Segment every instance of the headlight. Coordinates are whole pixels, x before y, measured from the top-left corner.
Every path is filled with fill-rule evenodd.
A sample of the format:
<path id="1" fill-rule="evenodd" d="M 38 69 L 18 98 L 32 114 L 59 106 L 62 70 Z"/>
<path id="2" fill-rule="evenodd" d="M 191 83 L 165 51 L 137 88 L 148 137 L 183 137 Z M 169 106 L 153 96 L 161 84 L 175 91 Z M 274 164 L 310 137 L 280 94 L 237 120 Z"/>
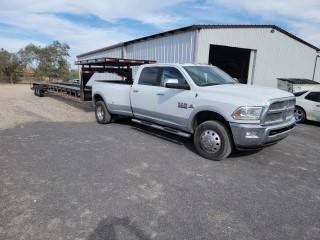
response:
<path id="1" fill-rule="evenodd" d="M 234 111 L 231 116 L 235 119 L 238 120 L 258 120 L 260 119 L 263 108 L 264 107 L 240 107 Z"/>

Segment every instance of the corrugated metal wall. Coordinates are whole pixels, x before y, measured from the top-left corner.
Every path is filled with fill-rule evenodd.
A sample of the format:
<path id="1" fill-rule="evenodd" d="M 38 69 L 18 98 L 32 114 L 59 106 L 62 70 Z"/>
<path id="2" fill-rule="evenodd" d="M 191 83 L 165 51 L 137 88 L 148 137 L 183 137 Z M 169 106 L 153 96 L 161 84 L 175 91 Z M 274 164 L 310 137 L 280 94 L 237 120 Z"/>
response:
<path id="1" fill-rule="evenodd" d="M 194 30 L 189 32 L 181 33 L 145 41 L 131 44 L 125 47 L 125 55 L 127 58 L 140 59 L 156 60 L 161 63 L 189 63 L 193 62 L 194 50 Z"/>
<path id="2" fill-rule="evenodd" d="M 277 78 L 303 78 L 312 79 L 316 50 L 313 49 L 291 38 L 284 34 L 277 31 L 271 32 L 271 28 L 237 28 L 231 29 L 226 28 L 222 29 L 202 29 L 199 34 L 199 41 L 196 62 L 201 63 L 208 63 L 210 44 L 222 45 L 226 46 L 252 49 L 256 50 L 256 59 L 254 73 L 253 84 L 258 85 L 274 87 L 277 87 Z"/>
<path id="3" fill-rule="evenodd" d="M 95 53 L 79 58 L 81 60 L 90 58 L 107 57 L 119 57 L 137 59 L 156 60 L 161 63 L 189 63 L 193 62 L 194 52 L 194 31 L 179 33 L 172 35 L 135 43 L 130 44 L 124 47 L 119 47 Z"/>

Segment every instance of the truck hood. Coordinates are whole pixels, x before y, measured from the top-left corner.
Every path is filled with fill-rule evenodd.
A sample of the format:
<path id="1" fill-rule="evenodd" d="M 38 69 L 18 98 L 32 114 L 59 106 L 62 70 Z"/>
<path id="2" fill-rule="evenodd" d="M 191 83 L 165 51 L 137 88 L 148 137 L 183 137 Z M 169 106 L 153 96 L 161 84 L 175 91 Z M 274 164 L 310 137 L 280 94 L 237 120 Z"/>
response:
<path id="1" fill-rule="evenodd" d="M 223 85 L 218 85 L 206 87 L 203 87 L 203 92 L 213 93 L 216 94 L 220 93 L 225 96 L 230 96 L 230 100 L 234 99 L 237 101 L 241 100 L 242 103 L 257 105 L 266 104 L 268 100 L 275 99 L 279 98 L 294 97 L 294 95 L 288 92 L 281 90 L 273 88 L 265 87 L 261 87 L 249 85 L 241 84 L 221 84 Z"/>

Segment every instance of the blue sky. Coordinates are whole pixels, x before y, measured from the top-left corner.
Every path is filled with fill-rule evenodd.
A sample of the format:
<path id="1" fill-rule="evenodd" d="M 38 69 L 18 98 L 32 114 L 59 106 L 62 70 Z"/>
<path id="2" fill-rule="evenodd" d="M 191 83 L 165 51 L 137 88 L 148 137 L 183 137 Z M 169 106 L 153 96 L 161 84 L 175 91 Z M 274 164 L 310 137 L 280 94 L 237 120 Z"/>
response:
<path id="1" fill-rule="evenodd" d="M 193 24 L 275 24 L 299 36 L 313 44 L 320 46 L 320 0 L 314 0 L 244 0 L 240 1 L 236 0 L 163 0 L 159 1 L 143 0 L 84 0 L 80 1 L 66 0 L 43 1 L 39 0 L 0 0 L 0 48 L 16 51 L 30 43 L 41 45 L 47 45 L 55 39 L 69 44 L 71 48 L 71 54 L 70 61 L 73 62 L 75 55 L 112 44 L 159 32 Z"/>

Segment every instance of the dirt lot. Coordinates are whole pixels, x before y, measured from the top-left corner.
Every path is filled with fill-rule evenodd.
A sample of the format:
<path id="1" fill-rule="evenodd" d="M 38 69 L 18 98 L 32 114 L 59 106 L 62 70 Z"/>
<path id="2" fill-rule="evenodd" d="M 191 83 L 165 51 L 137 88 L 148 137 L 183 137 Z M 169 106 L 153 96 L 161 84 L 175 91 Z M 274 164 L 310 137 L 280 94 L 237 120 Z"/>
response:
<path id="1" fill-rule="evenodd" d="M 19 84 L 15 85 L 7 84 L 0 84 L 0 120 L 1 118 L 0 129 L 10 128 L 13 127 L 30 122 L 42 121 L 47 122 L 92 122 L 94 119 L 94 115 L 88 111 L 79 111 L 79 107 L 83 110 L 89 109 L 86 106 L 84 107 L 80 104 L 69 102 L 67 103 L 60 98 L 60 102 L 52 98 L 42 98 L 36 97 L 30 89 L 29 85 Z"/>
<path id="2" fill-rule="evenodd" d="M 12 240 L 21 239 L 77 239 L 98 240 L 113 239 L 236 239 L 251 240 L 262 239 L 320 239 L 320 144 L 319 125 L 313 124 L 299 125 L 291 136 L 278 144 L 258 152 L 235 154 L 230 158 L 221 162 L 209 161 L 200 157 L 195 153 L 191 142 L 185 139 L 144 128 L 127 122 L 115 123 L 105 126 L 94 123 L 93 114 L 90 107 L 50 97 L 39 98 L 34 96 L 27 86 L 0 86 L 0 239 Z"/>

